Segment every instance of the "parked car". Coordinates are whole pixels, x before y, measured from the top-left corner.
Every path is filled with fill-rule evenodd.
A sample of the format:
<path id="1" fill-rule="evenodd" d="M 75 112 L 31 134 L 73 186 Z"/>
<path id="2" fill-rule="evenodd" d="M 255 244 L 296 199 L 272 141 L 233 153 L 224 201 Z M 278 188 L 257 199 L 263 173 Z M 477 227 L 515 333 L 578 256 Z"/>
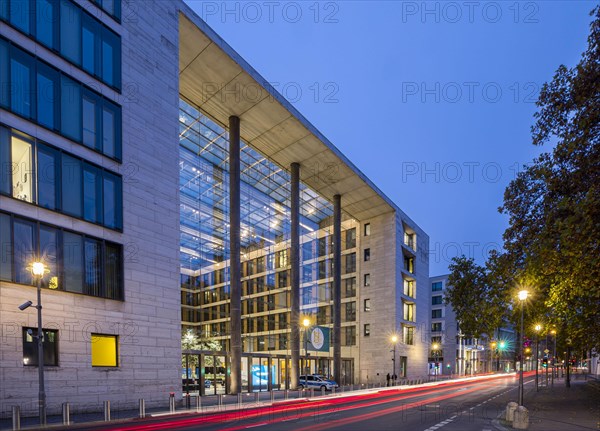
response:
<path id="1" fill-rule="evenodd" d="M 305 388 L 309 388 L 331 390 L 334 388 L 338 388 L 339 386 L 335 381 L 327 379 L 326 377 L 319 375 L 315 374 L 313 375 L 304 375 L 300 376 L 299 381 L 300 385 Z"/>

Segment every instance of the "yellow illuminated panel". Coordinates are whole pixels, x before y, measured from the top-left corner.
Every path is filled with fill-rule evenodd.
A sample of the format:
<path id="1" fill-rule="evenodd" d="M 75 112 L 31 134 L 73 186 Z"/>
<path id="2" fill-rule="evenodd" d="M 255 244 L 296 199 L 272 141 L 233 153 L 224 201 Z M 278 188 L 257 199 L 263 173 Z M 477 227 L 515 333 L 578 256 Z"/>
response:
<path id="1" fill-rule="evenodd" d="M 118 337 L 113 335 L 107 335 L 91 334 L 91 346 L 92 366 L 103 367 L 117 367 L 117 345 Z"/>

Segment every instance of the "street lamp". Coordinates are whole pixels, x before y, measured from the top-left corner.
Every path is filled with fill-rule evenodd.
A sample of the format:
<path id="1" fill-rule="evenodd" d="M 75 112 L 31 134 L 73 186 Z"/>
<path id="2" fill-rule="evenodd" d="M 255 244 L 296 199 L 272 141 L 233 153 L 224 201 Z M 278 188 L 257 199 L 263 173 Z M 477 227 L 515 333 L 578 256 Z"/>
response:
<path id="1" fill-rule="evenodd" d="M 310 319 L 306 318 L 303 319 L 303 323 L 305 334 L 305 374 L 307 375 L 309 374 L 308 355 L 308 329 L 310 325 Z"/>
<path id="2" fill-rule="evenodd" d="M 437 380 L 437 376 L 438 360 L 439 350 L 438 350 L 440 346 L 438 343 L 434 343 L 433 345 L 432 343 L 432 348 L 434 356 L 434 378 L 435 382 Z"/>
<path id="3" fill-rule="evenodd" d="M 38 355 L 38 371 L 39 391 L 38 395 L 39 411 L 39 419 L 40 425 L 45 426 L 46 424 L 46 402 L 44 378 L 44 353 L 43 344 L 44 338 L 42 326 L 41 284 L 43 276 L 46 271 L 45 265 L 41 262 L 33 262 L 31 266 L 31 271 L 37 283 L 37 304 L 35 307 L 37 310 L 37 321 L 38 325 L 37 329 Z M 28 301 L 18 307 L 22 312 L 34 304 L 30 301 Z"/>
<path id="4" fill-rule="evenodd" d="M 521 306 L 521 323 L 520 355 L 520 362 L 519 369 L 520 367 L 519 384 L 519 405 L 523 406 L 523 353 L 524 331 L 524 303 L 528 296 L 528 290 L 521 290 L 518 294 Z"/>
<path id="5" fill-rule="evenodd" d="M 393 345 L 393 351 L 392 349 L 393 355 L 392 360 L 393 366 L 392 381 L 392 385 L 395 385 L 396 379 L 396 363 L 395 365 L 396 357 L 396 344 L 398 340 L 398 338 L 395 334 L 391 337 L 391 341 Z"/>
<path id="6" fill-rule="evenodd" d="M 535 341 L 536 341 L 535 362 L 535 378 L 536 392 L 539 391 L 538 378 L 538 365 L 539 343 L 539 331 L 541 330 L 541 326 L 540 324 L 536 324 L 534 328 L 536 333 L 536 337 Z"/>

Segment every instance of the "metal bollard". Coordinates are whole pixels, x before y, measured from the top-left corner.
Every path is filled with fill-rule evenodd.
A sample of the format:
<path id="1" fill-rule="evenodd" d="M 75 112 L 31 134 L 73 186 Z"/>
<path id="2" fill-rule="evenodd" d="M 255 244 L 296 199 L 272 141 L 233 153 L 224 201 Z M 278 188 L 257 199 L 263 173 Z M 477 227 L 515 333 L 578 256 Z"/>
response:
<path id="1" fill-rule="evenodd" d="M 326 389 L 325 387 L 321 387 L 320 392 L 321 392 L 321 396 L 324 396 L 325 394 Z"/>
<path id="2" fill-rule="evenodd" d="M 175 411 L 175 393 L 173 392 L 172 391 L 169 395 L 169 407 L 170 413 L 174 413 Z"/>
<path id="3" fill-rule="evenodd" d="M 290 390 L 286 389 L 284 391 L 284 400 L 288 400 L 289 398 L 289 391 Z"/>
<path id="4" fill-rule="evenodd" d="M 335 395 L 336 391 L 336 387 L 334 387 L 336 386 L 332 387 L 332 395 Z"/>
<path id="5" fill-rule="evenodd" d="M 314 398 L 314 388 L 311 388 L 310 390 L 310 394 L 309 396 L 311 399 Z"/>
<path id="6" fill-rule="evenodd" d="M 242 404 L 242 393 L 238 393 L 237 396 L 237 400 L 238 408 L 241 408 Z"/>
<path id="7" fill-rule="evenodd" d="M 63 425 L 70 425 L 70 404 L 68 403 L 63 403 L 62 406 L 62 421 Z"/>
<path id="8" fill-rule="evenodd" d="M 111 414 L 110 401 L 104 401 L 104 421 L 110 421 L 111 419 Z"/>
<path id="9" fill-rule="evenodd" d="M 222 394 L 218 394 L 217 397 L 219 409 L 223 406 L 223 396 Z"/>
<path id="10" fill-rule="evenodd" d="M 191 407 L 191 397 L 189 391 L 184 395 L 186 399 L 185 404 L 186 402 L 186 409 L 190 409 Z"/>
<path id="11" fill-rule="evenodd" d="M 201 412 L 201 397 L 199 393 L 196 397 L 196 410 L 197 412 Z"/>
<path id="12" fill-rule="evenodd" d="M 260 400 L 260 392 L 255 392 L 254 396 L 255 400 L 253 401 L 258 404 Z"/>
<path id="13" fill-rule="evenodd" d="M 18 406 L 13 406 L 12 409 L 12 430 L 19 430 L 21 429 L 20 422 L 20 407 Z"/>
<path id="14" fill-rule="evenodd" d="M 272 389 L 270 392 L 270 402 L 273 403 L 274 401 L 274 392 Z"/>
<path id="15" fill-rule="evenodd" d="M 139 399 L 139 418 L 145 418 L 146 413 L 145 412 L 145 400 L 143 399 Z"/>

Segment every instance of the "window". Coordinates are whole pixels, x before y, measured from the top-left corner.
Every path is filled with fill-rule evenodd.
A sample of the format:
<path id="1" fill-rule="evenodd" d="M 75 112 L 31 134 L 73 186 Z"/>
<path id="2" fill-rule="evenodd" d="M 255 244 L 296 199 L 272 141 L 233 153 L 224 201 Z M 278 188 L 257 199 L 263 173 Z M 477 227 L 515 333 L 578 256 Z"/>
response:
<path id="1" fill-rule="evenodd" d="M 100 242 L 94 239 L 86 238 L 84 242 L 84 259 L 85 277 L 84 281 L 85 293 L 92 296 L 101 296 L 101 265 L 102 259 Z"/>
<path id="2" fill-rule="evenodd" d="M 83 276 L 84 272 L 83 257 L 83 237 L 77 234 L 68 232 L 64 232 L 63 237 L 63 262 L 65 273 L 65 290 L 68 291 L 78 293 L 83 293 Z"/>
<path id="3" fill-rule="evenodd" d="M 11 104 L 9 103 L 10 95 L 10 86 L 8 81 L 9 71 L 9 47 L 8 43 L 4 40 L 0 38 L 0 106 L 7 107 Z M 4 4 L 4 1 L 0 1 L 0 5 Z"/>
<path id="4" fill-rule="evenodd" d="M 353 228 L 345 231 L 345 249 L 350 249 L 356 247 L 356 230 L 357 229 Z"/>
<path id="5" fill-rule="evenodd" d="M 30 0 L 10 0 L 10 22 L 16 27 L 24 32 L 24 33 L 29 34 L 31 29 L 30 28 L 31 4 Z"/>
<path id="6" fill-rule="evenodd" d="M 366 248 L 365 250 L 364 248 L 364 261 L 370 261 L 370 256 L 371 256 L 370 252 L 370 248 Z"/>
<path id="7" fill-rule="evenodd" d="M 102 186 L 99 169 L 86 164 L 84 164 L 83 179 L 83 192 L 84 214 L 84 219 L 93 222 L 100 222 L 102 219 Z"/>
<path id="8" fill-rule="evenodd" d="M 121 17 L 121 1 L 117 0 L 90 0 L 94 3 L 101 8 L 110 15 L 116 20 L 119 21 Z"/>
<path id="9" fill-rule="evenodd" d="M 57 23 L 59 23 L 59 6 L 58 2 L 51 0 L 35 0 L 36 10 L 35 14 L 36 30 L 36 38 L 43 44 L 51 48 L 57 48 L 57 32 L 54 30 L 57 29 Z"/>
<path id="10" fill-rule="evenodd" d="M 77 64 L 81 64 L 81 9 L 75 4 L 67 0 L 61 0 L 60 5 L 60 38 L 61 44 L 60 49 L 60 53 L 66 58 Z"/>
<path id="11" fill-rule="evenodd" d="M 38 63 L 37 68 L 37 92 L 36 96 L 37 108 L 37 119 L 40 124 L 52 130 L 59 130 L 58 120 L 58 114 L 57 109 L 59 100 L 58 95 L 60 77 L 58 72 L 42 63 Z"/>
<path id="12" fill-rule="evenodd" d="M 63 190 L 62 197 L 62 209 L 64 213 L 78 217 L 82 217 L 83 213 L 82 196 L 82 163 L 79 159 L 63 154 L 61 163 L 62 171 L 61 185 Z"/>
<path id="13" fill-rule="evenodd" d="M 56 289 L 60 288 L 59 271 L 59 262 L 58 258 L 59 254 L 59 240 L 58 242 L 59 233 L 58 229 L 45 225 L 41 225 L 39 229 L 39 251 L 42 261 L 46 266 L 46 273 L 42 279 L 42 287 L 52 289 Z"/>
<path id="14" fill-rule="evenodd" d="M 415 292 L 415 281 L 411 280 L 404 279 L 404 295 L 414 298 L 416 297 Z"/>
<path id="15" fill-rule="evenodd" d="M 432 323 L 431 326 L 431 331 L 434 332 L 441 332 L 442 330 L 442 323 L 440 322 L 436 323 Z"/>
<path id="16" fill-rule="evenodd" d="M 33 157 L 32 144 L 26 140 L 13 136 L 11 141 L 12 159 L 12 197 L 28 202 L 33 202 L 34 187 L 33 186 Z"/>
<path id="17" fill-rule="evenodd" d="M 28 268 L 35 256 L 35 251 L 34 224 L 30 222 L 22 220 L 15 220 L 13 224 L 14 242 L 13 246 L 14 256 L 15 282 L 23 284 L 33 284 L 33 278 L 31 272 Z"/>
<path id="18" fill-rule="evenodd" d="M 352 253 L 345 255 L 345 272 L 346 274 L 355 272 L 356 270 L 356 255 L 355 253 Z"/>
<path id="19" fill-rule="evenodd" d="M 440 280 L 439 282 L 436 282 L 432 283 L 432 291 L 441 291 L 443 288 L 443 284 Z"/>
<path id="20" fill-rule="evenodd" d="M 99 42 L 100 36 L 100 24 L 88 15 L 84 13 L 82 23 L 82 65 L 83 69 L 90 73 L 90 74 L 100 76 L 97 58 L 100 52 Z"/>
<path id="21" fill-rule="evenodd" d="M 342 345 L 345 346 L 352 346 L 356 345 L 356 328 L 357 327 L 353 326 L 342 327 L 343 334 L 342 341 Z"/>
<path id="22" fill-rule="evenodd" d="M 114 335 L 91 334 L 91 358 L 93 367 L 118 367 L 118 336 Z"/>
<path id="23" fill-rule="evenodd" d="M 411 326 L 404 326 L 404 324 L 402 328 L 403 332 L 403 338 L 404 344 L 410 345 L 414 345 L 414 330 L 415 328 Z"/>
<path id="24" fill-rule="evenodd" d="M 23 366 L 38 366 L 39 362 L 38 353 L 38 349 L 37 328 L 31 328 L 23 327 Z M 42 329 L 43 334 L 44 366 L 58 366 L 58 331 L 54 330 Z"/>
<path id="25" fill-rule="evenodd" d="M 34 71 L 33 59 L 19 50 L 11 50 L 10 73 L 10 82 L 11 108 L 13 112 L 30 119 L 33 116 L 32 103 L 33 88 L 32 87 Z"/>
<path id="26" fill-rule="evenodd" d="M 97 124 L 99 119 L 97 103 L 95 99 L 89 92 L 85 92 L 82 101 L 82 141 L 84 145 L 94 149 L 99 149 L 99 139 L 96 137 L 99 136 Z"/>
<path id="27" fill-rule="evenodd" d="M 403 318 L 404 320 L 414 322 L 415 320 L 415 304 L 406 302 L 403 301 Z"/>
<path id="28" fill-rule="evenodd" d="M 433 312 L 432 313 L 431 317 L 434 318 L 442 318 L 442 310 L 440 309 L 435 309 L 431 311 Z"/>
<path id="29" fill-rule="evenodd" d="M 344 293 L 343 298 L 353 297 L 356 296 L 356 279 L 355 277 L 345 278 L 345 289 Z"/>
<path id="30" fill-rule="evenodd" d="M 366 274 L 364 274 L 364 281 L 363 285 L 366 287 L 370 286 L 370 274 L 368 273 Z"/>
<path id="31" fill-rule="evenodd" d="M 367 312 L 371 311 L 371 303 L 370 299 L 365 299 L 364 302 L 364 311 Z"/>
<path id="32" fill-rule="evenodd" d="M 441 305 L 443 301 L 442 300 L 442 295 L 434 295 L 436 296 L 432 296 L 432 305 Z"/>
<path id="33" fill-rule="evenodd" d="M 440 336 L 434 336 L 432 337 L 431 338 L 431 342 L 432 344 L 436 343 L 441 344 L 442 342 L 442 337 Z"/>
<path id="34" fill-rule="evenodd" d="M 345 322 L 352 322 L 356 320 L 356 302 L 352 301 L 344 304 L 345 315 L 345 319 L 342 320 Z"/>
<path id="35" fill-rule="evenodd" d="M 365 225 L 364 223 L 364 236 L 370 236 L 371 232 L 371 227 L 370 223 L 366 223 Z"/>
<path id="36" fill-rule="evenodd" d="M 405 255 L 404 260 L 404 269 L 409 272 L 412 273 L 414 273 L 414 259 L 411 257 L 406 257 Z"/>
<path id="37" fill-rule="evenodd" d="M 61 78 L 61 132 L 66 136 L 80 142 L 82 139 L 82 104 L 81 102 L 82 98 L 80 85 L 66 76 L 62 75 Z"/>
<path id="38" fill-rule="evenodd" d="M 366 337 L 370 336 L 370 324 L 364 324 L 363 331 L 363 335 Z"/>
<path id="39" fill-rule="evenodd" d="M 60 165 L 58 162 L 58 153 L 50 148 L 40 145 L 39 144 L 37 154 L 37 180 L 38 198 L 37 203 L 41 206 L 53 210 L 57 208 L 58 197 L 57 199 L 58 188 L 56 182 Z"/>

